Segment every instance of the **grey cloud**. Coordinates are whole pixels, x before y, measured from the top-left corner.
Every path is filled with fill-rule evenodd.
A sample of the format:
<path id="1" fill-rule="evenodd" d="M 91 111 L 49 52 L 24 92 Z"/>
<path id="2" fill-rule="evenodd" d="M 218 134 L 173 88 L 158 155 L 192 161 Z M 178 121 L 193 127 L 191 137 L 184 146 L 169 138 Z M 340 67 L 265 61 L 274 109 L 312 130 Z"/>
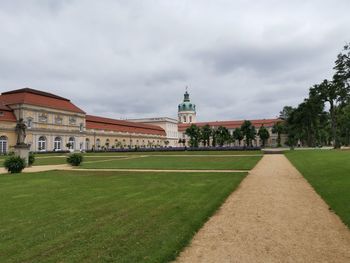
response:
<path id="1" fill-rule="evenodd" d="M 274 117 L 285 104 L 294 106 L 302 100 L 311 85 L 331 76 L 334 59 L 344 44 L 349 41 L 350 19 L 348 12 L 350 5 L 348 0 L 329 1 L 311 0 L 282 1 L 272 0 L 256 1 L 202 0 L 184 1 L 142 1 L 138 0 L 122 1 L 67 0 L 63 1 L 49 0 L 5 0 L 0 2 L 0 92 L 27 86 L 48 91 L 66 97 L 91 114 L 128 118 L 147 116 L 176 116 L 178 103 L 182 100 L 184 89 L 188 85 L 192 100 L 197 104 L 199 120 L 211 120 Z"/>

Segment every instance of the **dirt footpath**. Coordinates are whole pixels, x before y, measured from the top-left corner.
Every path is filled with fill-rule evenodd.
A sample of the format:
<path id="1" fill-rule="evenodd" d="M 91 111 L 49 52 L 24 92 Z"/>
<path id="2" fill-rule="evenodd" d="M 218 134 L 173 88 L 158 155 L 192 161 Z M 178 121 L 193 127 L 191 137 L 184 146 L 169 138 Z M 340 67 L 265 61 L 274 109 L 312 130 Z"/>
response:
<path id="1" fill-rule="evenodd" d="M 350 232 L 337 216 L 330 211 L 325 203 L 315 192 L 307 182 L 283 155 L 266 155 L 244 180 L 240 186 L 227 200 L 220 209 L 204 226 L 195 236 L 190 246 L 184 250 L 176 261 L 181 262 L 250 262 L 318 262 L 329 262 L 346 263 L 350 262 Z"/>

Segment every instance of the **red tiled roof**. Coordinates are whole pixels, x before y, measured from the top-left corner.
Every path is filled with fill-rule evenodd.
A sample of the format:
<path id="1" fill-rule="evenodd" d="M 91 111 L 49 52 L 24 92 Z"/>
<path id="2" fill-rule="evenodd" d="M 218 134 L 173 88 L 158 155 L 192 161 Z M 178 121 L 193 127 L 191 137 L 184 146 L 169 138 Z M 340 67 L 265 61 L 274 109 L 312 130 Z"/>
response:
<path id="1" fill-rule="evenodd" d="M 85 112 L 76 106 L 67 99 L 62 97 L 57 96 L 53 94 L 32 89 L 28 88 L 16 90 L 2 93 L 0 96 L 0 102 L 6 105 L 17 104 L 27 104 L 57 109 L 85 114 Z"/>
<path id="2" fill-rule="evenodd" d="M 229 129 L 234 129 L 239 127 L 243 124 L 244 120 L 238 120 L 236 121 L 225 121 L 205 122 L 198 122 L 194 124 L 198 126 L 199 127 L 201 127 L 206 125 L 207 124 L 212 127 L 216 127 L 223 126 Z M 250 120 L 253 126 L 257 128 L 261 127 L 263 125 L 266 127 L 271 127 L 276 123 L 282 120 L 278 119 L 261 119 L 259 120 Z M 179 124 L 178 127 L 179 131 L 184 131 L 189 127 L 192 125 L 190 124 Z"/>
<path id="3" fill-rule="evenodd" d="M 138 123 L 121 120 L 118 120 L 90 115 L 86 115 L 86 125 L 87 129 L 93 129 L 111 131 L 123 132 L 134 133 L 146 134 L 157 135 L 165 136 L 165 130 L 160 127 L 152 125 Z"/>
<path id="4" fill-rule="evenodd" d="M 16 118 L 12 110 L 7 106 L 0 102 L 0 121 L 5 121 L 16 122 Z"/>

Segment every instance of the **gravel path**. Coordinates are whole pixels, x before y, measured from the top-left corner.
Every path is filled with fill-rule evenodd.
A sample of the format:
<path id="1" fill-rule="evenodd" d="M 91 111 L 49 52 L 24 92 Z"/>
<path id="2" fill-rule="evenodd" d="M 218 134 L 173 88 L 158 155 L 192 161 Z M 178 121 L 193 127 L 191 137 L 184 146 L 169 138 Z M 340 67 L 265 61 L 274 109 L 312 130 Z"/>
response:
<path id="1" fill-rule="evenodd" d="M 340 220 L 336 215 L 329 211 L 328 207 L 307 182 L 283 155 L 265 155 L 255 168 L 249 174 L 239 187 L 226 201 L 220 209 L 204 226 L 195 236 L 190 246 L 183 251 L 177 260 L 179 262 L 271 262 L 334 262 L 341 263 L 350 262 L 350 231 Z"/>
<path id="2" fill-rule="evenodd" d="M 55 170 L 71 170 L 72 168 L 70 165 L 66 164 L 62 164 L 58 165 L 46 165 L 34 166 L 25 168 L 22 172 L 27 173 L 39 172 Z M 0 174 L 6 174 L 8 173 L 6 169 L 2 167 L 0 167 Z"/>

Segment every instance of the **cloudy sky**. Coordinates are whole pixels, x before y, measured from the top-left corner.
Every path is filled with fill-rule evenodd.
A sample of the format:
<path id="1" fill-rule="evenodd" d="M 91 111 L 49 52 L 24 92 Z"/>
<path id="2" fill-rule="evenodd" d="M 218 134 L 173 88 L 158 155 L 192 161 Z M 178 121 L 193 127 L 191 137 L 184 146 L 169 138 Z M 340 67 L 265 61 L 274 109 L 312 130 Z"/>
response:
<path id="1" fill-rule="evenodd" d="M 197 104 L 197 115 L 199 120 L 219 120 L 265 118 L 275 117 L 284 105 L 297 105 L 307 93 L 309 87 L 332 75 L 333 63 L 337 54 L 350 39 L 350 0 L 295 0 L 291 1 L 275 0 L 187 0 L 99 0 L 0 0 L 0 91 L 29 87 L 55 93 L 68 98 L 89 113 L 119 118 L 162 116 L 177 117 L 177 105 L 182 100 L 185 87 L 188 86 L 192 101 Z"/>

